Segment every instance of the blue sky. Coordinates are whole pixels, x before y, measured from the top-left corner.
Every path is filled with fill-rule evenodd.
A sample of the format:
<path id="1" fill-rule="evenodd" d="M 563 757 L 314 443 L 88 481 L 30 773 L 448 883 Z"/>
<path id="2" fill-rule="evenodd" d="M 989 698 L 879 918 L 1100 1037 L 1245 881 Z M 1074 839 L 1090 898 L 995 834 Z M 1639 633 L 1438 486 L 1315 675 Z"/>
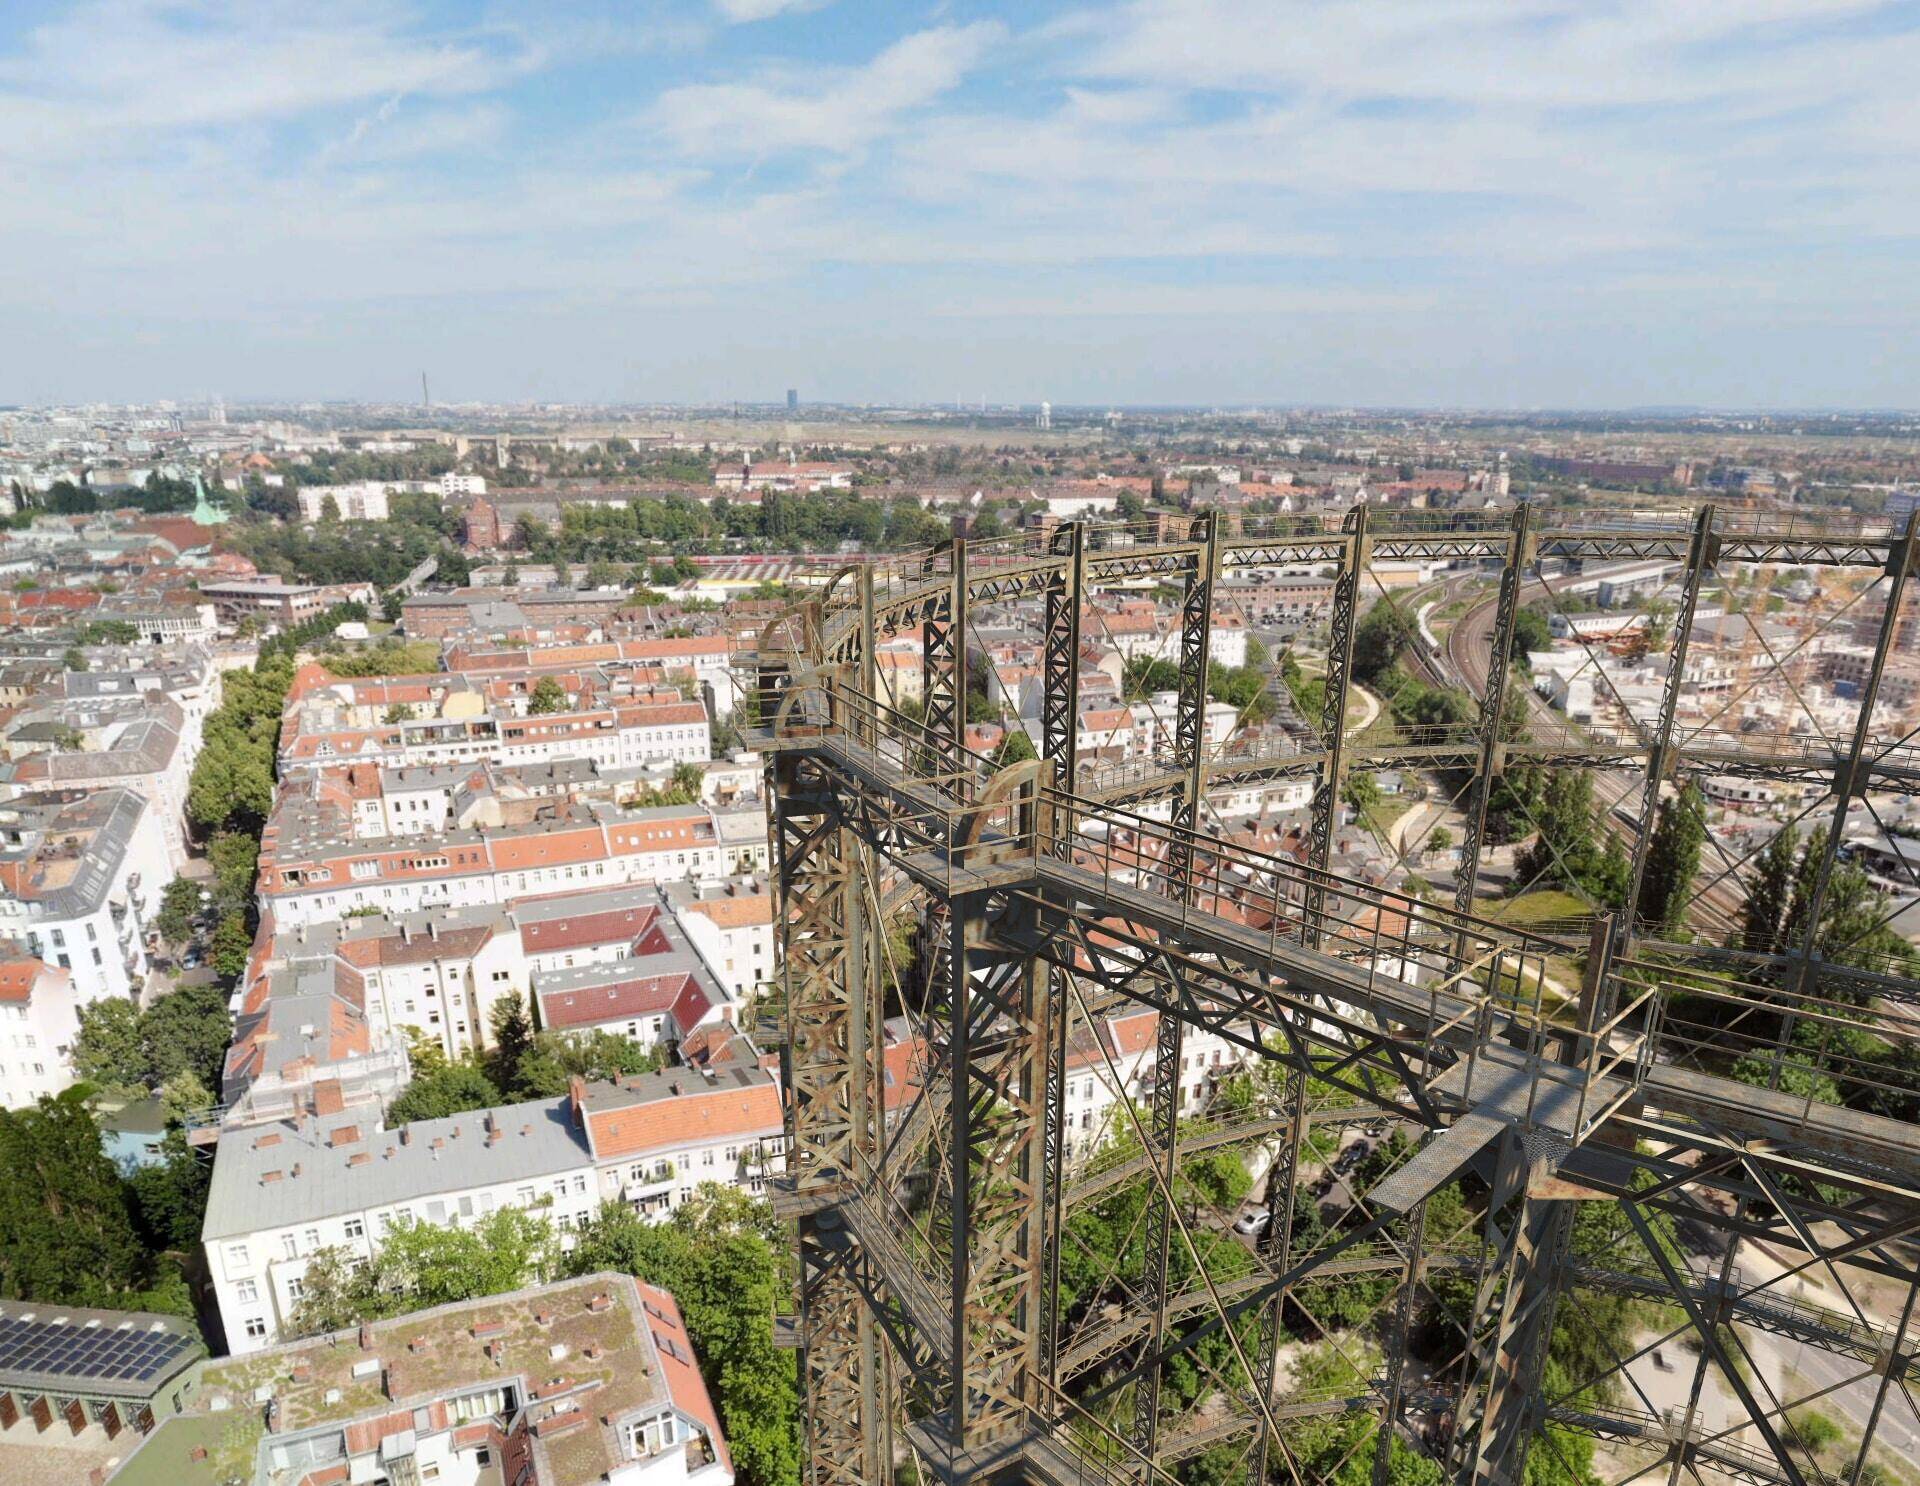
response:
<path id="1" fill-rule="evenodd" d="M 8 1 L 0 30 L 0 401 L 225 396 L 409 398 L 427 369 L 437 398 L 595 400 L 818 399 L 1478 406 L 1920 406 L 1920 5 L 1857 0 L 1147 0 L 1100 6 L 778 0 L 517 4 L 246 0 Z"/>

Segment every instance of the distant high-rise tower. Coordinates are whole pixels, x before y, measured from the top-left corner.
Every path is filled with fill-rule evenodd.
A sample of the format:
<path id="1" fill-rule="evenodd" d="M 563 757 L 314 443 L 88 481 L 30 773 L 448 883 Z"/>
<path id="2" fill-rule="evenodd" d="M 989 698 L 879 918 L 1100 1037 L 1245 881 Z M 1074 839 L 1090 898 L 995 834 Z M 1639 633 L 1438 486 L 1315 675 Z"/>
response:
<path id="1" fill-rule="evenodd" d="M 797 389 L 789 388 L 786 393 L 786 401 L 787 409 L 791 413 L 797 410 L 799 403 Z"/>
<path id="2" fill-rule="evenodd" d="M 1046 430 L 1051 428 L 1051 404 L 1044 401 L 1040 404 L 1040 408 L 1036 423 L 1037 429 Z"/>
<path id="3" fill-rule="evenodd" d="M 228 422 L 223 396 L 216 395 L 211 402 L 209 421 L 217 425 L 224 425 Z"/>

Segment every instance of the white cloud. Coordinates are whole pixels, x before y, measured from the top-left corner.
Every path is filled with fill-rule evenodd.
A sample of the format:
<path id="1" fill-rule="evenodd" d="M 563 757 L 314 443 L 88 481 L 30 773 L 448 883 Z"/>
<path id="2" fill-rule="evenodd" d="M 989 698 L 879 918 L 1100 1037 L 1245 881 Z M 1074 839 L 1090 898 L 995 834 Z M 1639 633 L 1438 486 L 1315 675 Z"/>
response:
<path id="1" fill-rule="evenodd" d="M 863 66 L 818 74 L 776 73 L 754 82 L 689 85 L 664 92 L 647 116 L 656 131 L 677 148 L 697 157 L 754 157 L 793 151 L 847 154 L 858 151 L 892 128 L 903 115 L 948 93 L 1005 37 L 1005 28 L 996 22 L 924 30 L 896 41 Z"/>
<path id="2" fill-rule="evenodd" d="M 96 0 L 27 33 L 21 52 L 0 64 L 0 151 L 23 154 L 92 150 L 105 137 L 182 129 L 227 130 L 375 100 L 477 93 L 501 84 L 535 61 L 528 52 L 496 49 L 478 38 L 426 39 L 411 35 L 395 7 L 354 3 L 317 8 L 280 1 L 206 0 L 177 6 L 153 0 Z"/>
<path id="3" fill-rule="evenodd" d="M 753 22 L 771 18 L 779 14 L 818 8 L 830 0 L 713 0 L 714 8 L 728 21 L 735 24 Z"/>
<path id="4" fill-rule="evenodd" d="M 978 368 L 1080 365 L 1146 395 L 1226 396 L 1222 383 L 1166 380 L 1240 366 L 1238 388 L 1260 397 L 1263 351 L 1238 349 L 1235 331 L 1334 381 L 1294 393 L 1417 400 L 1420 378 L 1477 376 L 1499 396 L 1549 401 L 1578 380 L 1534 377 L 1540 365 L 1651 366 L 1631 400 L 1712 400 L 1712 389 L 1668 386 L 1688 357 L 1661 336 L 1701 335 L 1724 367 L 1777 363 L 1780 377 L 1917 378 L 1914 356 L 1886 333 L 1915 320 L 1911 239 L 1920 233 L 1914 34 L 1870 25 L 1870 0 L 1406 0 L 1275 6 L 1268 0 L 1146 0 L 1015 33 L 993 22 L 877 32 L 858 61 L 826 65 L 729 53 L 773 34 L 720 26 L 813 8 L 818 0 L 713 0 L 634 24 L 608 0 L 549 13 L 520 5 L 470 25 L 433 26 L 399 0 L 88 0 L 0 49 L 0 169 L 10 188 L 0 251 L 0 318 L 40 328 L 57 366 L 68 334 L 105 353 L 122 344 L 211 324 L 290 358 L 274 385 L 343 391 L 309 377 L 298 348 L 348 334 L 385 365 L 388 312 L 490 344 L 496 313 L 562 312 L 588 354 L 598 312 L 673 319 L 689 342 L 627 337 L 631 361 L 720 367 L 736 342 L 698 326 L 729 317 L 769 344 L 800 335 L 874 351 L 876 379 L 924 354 L 926 323 Z M 1183 320 L 1210 326 L 1207 365 L 1182 372 L 1152 351 Z M 557 111 L 571 69 L 641 46 L 673 55 L 663 68 L 601 69 Z M 1804 352 L 1844 325 L 1889 369 L 1854 355 Z M 1379 352 L 1413 340 L 1455 359 L 1447 367 Z M 1792 332 L 1803 350 L 1776 356 L 1769 338 Z M 1136 352 L 1161 370 L 1124 371 Z"/>

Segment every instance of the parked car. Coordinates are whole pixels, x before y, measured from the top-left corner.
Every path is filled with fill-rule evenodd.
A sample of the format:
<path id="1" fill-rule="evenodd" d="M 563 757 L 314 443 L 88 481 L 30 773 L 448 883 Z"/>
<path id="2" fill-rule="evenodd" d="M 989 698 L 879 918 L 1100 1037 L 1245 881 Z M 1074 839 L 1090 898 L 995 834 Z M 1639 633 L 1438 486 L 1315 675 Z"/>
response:
<path id="1" fill-rule="evenodd" d="M 1271 1212 L 1265 1209 L 1255 1208 L 1242 1213 L 1233 1226 L 1236 1233 L 1249 1236 L 1257 1236 L 1265 1231 L 1271 1221 Z"/>

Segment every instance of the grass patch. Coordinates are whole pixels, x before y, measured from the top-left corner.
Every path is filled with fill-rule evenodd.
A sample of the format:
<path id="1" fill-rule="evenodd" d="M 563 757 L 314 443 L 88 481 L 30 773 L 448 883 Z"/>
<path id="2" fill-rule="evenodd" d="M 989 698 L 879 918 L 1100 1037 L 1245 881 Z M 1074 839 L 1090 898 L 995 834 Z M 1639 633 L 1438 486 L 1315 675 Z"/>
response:
<path id="1" fill-rule="evenodd" d="M 1592 909 L 1583 899 L 1562 890 L 1544 889 L 1522 894 L 1512 898 L 1485 898 L 1476 900 L 1475 911 L 1479 917 L 1521 928 L 1570 919 L 1592 917 Z"/>

